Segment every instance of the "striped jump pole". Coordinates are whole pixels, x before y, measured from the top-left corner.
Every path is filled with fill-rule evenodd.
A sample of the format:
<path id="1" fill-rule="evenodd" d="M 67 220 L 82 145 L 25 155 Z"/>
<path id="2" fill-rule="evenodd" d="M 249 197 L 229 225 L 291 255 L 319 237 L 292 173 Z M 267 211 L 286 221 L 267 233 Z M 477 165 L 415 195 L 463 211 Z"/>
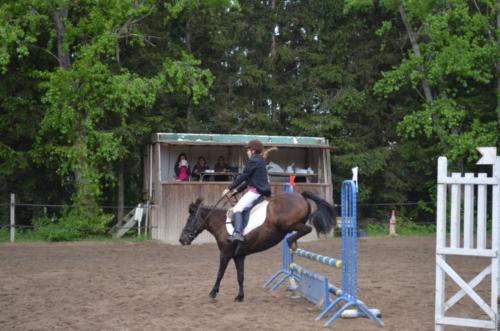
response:
<path id="1" fill-rule="evenodd" d="M 292 252 L 293 255 L 295 255 L 303 257 L 308 259 L 314 261 L 330 266 L 341 268 L 342 264 L 342 261 L 337 259 L 319 254 L 302 249 L 298 249 Z"/>

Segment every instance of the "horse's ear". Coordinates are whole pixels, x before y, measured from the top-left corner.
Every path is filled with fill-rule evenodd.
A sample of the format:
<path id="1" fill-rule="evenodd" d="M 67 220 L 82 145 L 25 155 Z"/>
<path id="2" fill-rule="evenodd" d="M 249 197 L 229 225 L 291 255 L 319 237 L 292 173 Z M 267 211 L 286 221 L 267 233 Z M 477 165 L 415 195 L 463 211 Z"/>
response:
<path id="1" fill-rule="evenodd" d="M 189 207 L 189 213 L 191 214 L 195 212 L 196 212 L 196 211 L 201 203 L 202 203 L 203 199 L 199 198 L 195 201 L 196 202 L 190 204 Z"/>

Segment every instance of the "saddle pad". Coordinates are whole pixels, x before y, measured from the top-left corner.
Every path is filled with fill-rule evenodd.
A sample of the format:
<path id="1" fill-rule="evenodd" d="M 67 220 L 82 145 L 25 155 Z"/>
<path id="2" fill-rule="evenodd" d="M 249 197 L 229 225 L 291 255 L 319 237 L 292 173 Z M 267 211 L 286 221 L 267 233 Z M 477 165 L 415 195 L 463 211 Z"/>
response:
<path id="1" fill-rule="evenodd" d="M 265 200 L 254 207 L 253 207 L 250 213 L 249 221 L 247 225 L 244 230 L 244 235 L 248 234 L 249 232 L 263 224 L 266 218 L 267 206 L 269 202 Z M 231 222 L 231 219 L 227 218 L 226 221 L 226 227 L 228 234 L 232 234 L 234 230 L 233 226 Z"/>

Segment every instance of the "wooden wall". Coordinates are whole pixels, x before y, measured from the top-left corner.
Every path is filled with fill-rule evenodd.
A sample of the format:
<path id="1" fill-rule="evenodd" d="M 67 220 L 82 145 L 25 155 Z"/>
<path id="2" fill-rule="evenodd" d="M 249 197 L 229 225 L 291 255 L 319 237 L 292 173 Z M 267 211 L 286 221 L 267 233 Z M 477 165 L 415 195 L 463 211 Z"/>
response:
<path id="1" fill-rule="evenodd" d="M 158 189 L 155 193 L 155 212 L 153 212 L 152 228 L 152 238 L 173 244 L 180 244 L 178 242 L 182 229 L 187 221 L 189 204 L 195 201 L 199 197 L 204 198 L 204 204 L 210 206 L 215 204 L 219 199 L 223 190 L 229 185 L 229 182 L 161 182 Z M 295 191 L 300 192 L 307 190 L 314 192 L 328 201 L 332 204 L 332 186 L 327 184 L 307 183 L 297 183 Z M 196 239 L 193 243 L 202 243 L 215 242 L 212 237 L 207 231 L 203 231 Z M 274 195 L 283 191 L 283 183 L 270 183 Z M 314 239 L 316 235 L 313 230 L 308 239 Z"/>

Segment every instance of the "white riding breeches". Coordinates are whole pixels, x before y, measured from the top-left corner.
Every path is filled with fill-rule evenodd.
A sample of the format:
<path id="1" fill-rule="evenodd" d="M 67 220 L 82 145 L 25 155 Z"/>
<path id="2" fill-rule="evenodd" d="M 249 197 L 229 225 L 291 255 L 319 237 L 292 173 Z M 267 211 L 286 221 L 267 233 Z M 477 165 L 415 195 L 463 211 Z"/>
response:
<path id="1" fill-rule="evenodd" d="M 239 212 L 241 212 L 246 208 L 251 206 L 253 202 L 261 196 L 259 193 L 251 192 L 252 191 L 247 191 L 239 200 L 235 206 L 233 207 L 233 211 L 234 213 Z"/>

